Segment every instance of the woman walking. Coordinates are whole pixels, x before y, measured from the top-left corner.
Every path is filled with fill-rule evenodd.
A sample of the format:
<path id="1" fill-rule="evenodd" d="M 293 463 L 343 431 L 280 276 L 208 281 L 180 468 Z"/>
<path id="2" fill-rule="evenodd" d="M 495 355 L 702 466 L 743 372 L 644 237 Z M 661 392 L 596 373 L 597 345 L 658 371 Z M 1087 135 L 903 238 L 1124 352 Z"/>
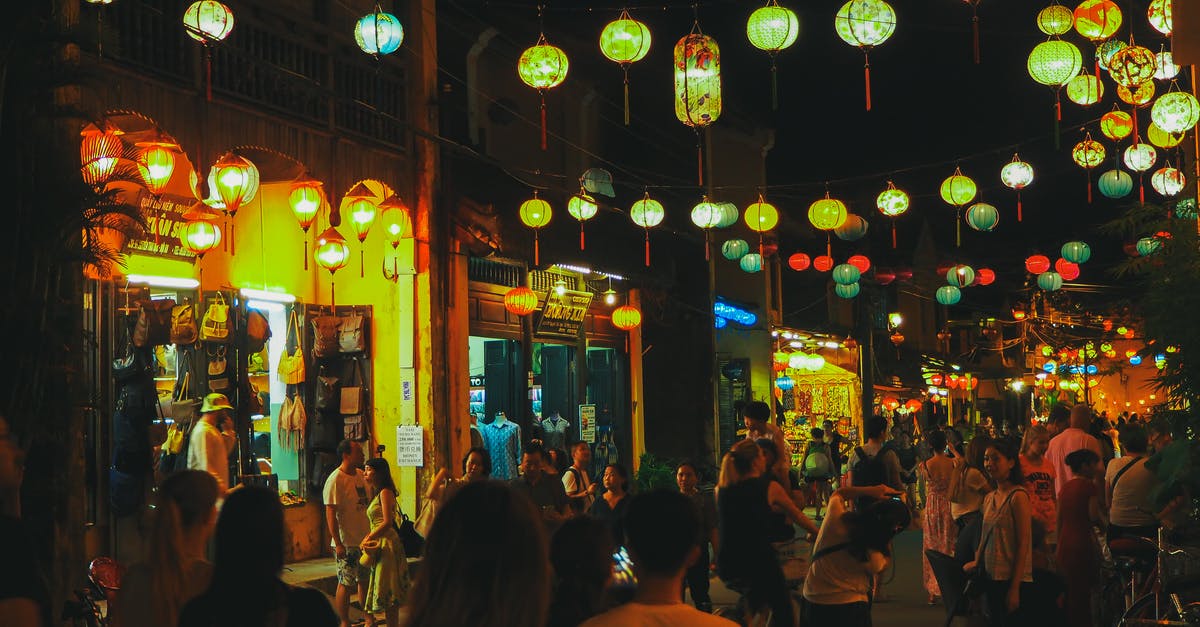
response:
<path id="1" fill-rule="evenodd" d="M 1069 627 L 1092 626 L 1091 591 L 1098 581 L 1097 576 L 1100 566 L 1100 549 L 1092 526 L 1106 527 L 1106 522 L 1095 481 L 1103 472 L 1100 456 L 1088 449 L 1081 449 L 1067 455 L 1065 460 L 1074 477 L 1065 484 L 1059 495 L 1057 563 L 1066 583 L 1066 610 Z"/>
<path id="2" fill-rule="evenodd" d="M 949 490 L 950 510 L 955 523 L 957 536 L 955 546 L 955 556 L 961 564 L 976 560 L 975 550 L 979 544 L 981 525 L 983 515 L 981 509 L 985 495 L 994 489 L 993 478 L 988 475 L 984 463 L 986 451 L 993 441 L 990 437 L 981 434 L 974 437 L 967 446 L 963 457 L 958 455 L 952 446 L 949 450 L 955 464 L 955 471 L 952 477 Z"/>
<path id="3" fill-rule="evenodd" d="M 946 454 L 947 442 L 946 434 L 940 430 L 932 430 L 927 433 L 925 439 L 933 455 L 919 466 L 919 472 L 926 486 L 925 506 L 923 513 L 923 549 L 930 549 L 949 555 L 953 555 L 956 532 L 954 522 L 950 512 L 950 503 L 948 494 L 949 484 L 954 472 L 954 461 Z M 929 605 L 935 604 L 940 596 L 941 592 L 929 561 L 926 558 L 923 562 L 923 578 Z"/>
<path id="4" fill-rule="evenodd" d="M 596 499 L 587 514 L 605 524 L 610 531 L 615 546 L 622 546 L 624 542 L 624 529 L 623 525 L 627 503 L 628 487 L 628 477 L 624 467 L 618 464 L 609 464 L 605 469 L 602 480 L 605 491 L 601 497 Z"/>
<path id="5" fill-rule="evenodd" d="M 963 569 L 969 573 L 981 566 L 984 574 L 985 612 L 989 627 L 1001 627 L 1021 625 L 1021 584 L 1032 583 L 1032 563 L 1031 506 L 1028 494 L 1022 485 L 1022 476 L 1017 442 L 1008 440 L 999 440 L 991 443 L 985 453 L 984 462 L 986 471 L 996 480 L 997 488 L 985 497 L 982 508 L 983 519 L 980 544 L 975 552 L 977 559 L 966 564 Z"/>
<path id="6" fill-rule="evenodd" d="M 1045 535 L 1045 544 L 1052 547 L 1057 543 L 1056 535 L 1057 523 L 1057 503 L 1055 487 L 1055 470 L 1053 464 L 1044 456 L 1049 444 L 1049 432 L 1043 425 L 1035 424 L 1027 428 L 1022 444 L 1021 457 L 1021 465 L 1025 480 L 1025 484 L 1030 493 L 1032 512 L 1035 523 L 1040 524 Z"/>
<path id="7" fill-rule="evenodd" d="M 368 617 L 368 627 L 374 626 L 373 614 L 384 612 L 388 626 L 398 625 L 398 610 L 407 600 L 410 583 L 406 557 L 396 528 L 398 508 L 396 504 L 397 493 L 388 462 L 382 458 L 373 458 L 366 462 L 364 476 L 375 496 L 366 510 L 372 528 L 362 543 L 364 559 L 372 562 L 367 597 L 363 604 Z"/>

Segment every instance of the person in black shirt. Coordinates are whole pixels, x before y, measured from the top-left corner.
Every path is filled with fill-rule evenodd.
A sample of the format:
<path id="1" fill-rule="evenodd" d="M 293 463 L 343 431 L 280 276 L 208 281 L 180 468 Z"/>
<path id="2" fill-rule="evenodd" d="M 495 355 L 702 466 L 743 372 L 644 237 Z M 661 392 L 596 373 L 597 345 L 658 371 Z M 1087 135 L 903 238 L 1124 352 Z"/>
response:
<path id="1" fill-rule="evenodd" d="M 34 544 L 29 539 L 21 520 L 20 501 L 20 489 L 23 477 L 23 454 L 14 441 L 5 418 L 0 415 L 0 537 L 5 540 L 0 554 L 0 622 L 9 627 L 48 627 L 52 624 L 49 609 L 49 593 L 33 550 Z"/>

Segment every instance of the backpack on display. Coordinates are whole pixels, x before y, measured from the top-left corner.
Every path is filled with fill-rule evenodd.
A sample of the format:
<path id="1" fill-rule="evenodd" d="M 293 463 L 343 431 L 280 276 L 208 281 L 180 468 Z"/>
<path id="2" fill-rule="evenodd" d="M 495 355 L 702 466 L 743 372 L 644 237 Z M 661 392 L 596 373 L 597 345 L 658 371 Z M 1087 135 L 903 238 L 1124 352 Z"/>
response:
<path id="1" fill-rule="evenodd" d="M 187 346 L 195 343 L 198 338 L 199 333 L 195 317 L 195 308 L 189 301 L 185 303 L 174 307 L 171 312 L 170 341 L 177 346 Z"/>
<path id="2" fill-rule="evenodd" d="M 341 353 L 362 353 L 365 349 L 364 324 L 364 320 L 363 316 L 354 314 L 341 318 L 341 323 L 338 330 L 338 337 L 339 349 Z"/>
<path id="3" fill-rule="evenodd" d="M 222 293 L 217 292 L 215 299 L 208 307 L 203 317 L 200 333 L 200 339 L 204 341 L 223 342 L 227 341 L 229 333 L 228 321 L 229 307 L 226 303 Z"/>
<path id="4" fill-rule="evenodd" d="M 832 476 L 833 465 L 827 451 L 827 445 L 822 444 L 820 445 L 813 445 L 804 461 L 804 475 L 807 477 L 815 477 L 819 478 Z"/>
<path id="5" fill-rule="evenodd" d="M 326 370 L 323 366 L 319 373 L 316 381 L 315 398 L 315 408 L 320 412 L 326 412 L 336 409 L 340 409 L 339 386 L 340 377 L 334 376 L 328 376 Z"/>
<path id="6" fill-rule="evenodd" d="M 335 316 L 317 316 L 312 321 L 314 337 L 313 352 L 316 358 L 335 356 L 340 352 L 339 329 L 342 323 L 342 319 Z"/>
<path id="7" fill-rule="evenodd" d="M 247 312 L 246 323 L 246 346 L 249 352 L 255 353 L 263 350 L 272 335 L 268 320 L 265 314 L 256 309 L 249 309 Z"/>
<path id="8" fill-rule="evenodd" d="M 172 313 L 176 303 L 173 299 L 160 299 L 156 300 L 144 300 L 139 302 L 139 313 L 133 335 L 133 345 L 139 347 L 166 345 L 171 341 Z"/>

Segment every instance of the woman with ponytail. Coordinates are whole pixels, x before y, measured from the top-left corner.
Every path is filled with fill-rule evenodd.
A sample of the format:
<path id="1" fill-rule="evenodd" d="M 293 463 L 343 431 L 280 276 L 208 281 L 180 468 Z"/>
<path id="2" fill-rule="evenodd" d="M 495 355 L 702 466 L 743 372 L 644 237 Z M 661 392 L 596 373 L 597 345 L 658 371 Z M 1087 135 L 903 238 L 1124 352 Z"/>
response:
<path id="1" fill-rule="evenodd" d="M 206 472 L 187 470 L 170 475 L 160 486 L 147 551 L 147 561 L 133 565 L 124 576 L 114 615 L 121 627 L 151 627 L 176 624 L 183 605 L 203 592 L 208 586 L 212 576 L 212 566 L 204 558 L 206 546 L 214 528 L 217 515 L 215 507 L 219 487 L 213 476 Z"/>

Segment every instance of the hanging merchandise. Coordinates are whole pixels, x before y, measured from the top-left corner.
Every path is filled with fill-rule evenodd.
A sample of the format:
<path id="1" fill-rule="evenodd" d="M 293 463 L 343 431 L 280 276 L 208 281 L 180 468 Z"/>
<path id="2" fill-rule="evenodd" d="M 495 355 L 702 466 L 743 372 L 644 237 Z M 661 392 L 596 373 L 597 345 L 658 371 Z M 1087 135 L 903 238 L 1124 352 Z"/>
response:
<path id="1" fill-rule="evenodd" d="M 1032 274 L 1039 274 L 1048 270 L 1051 264 L 1049 258 L 1044 255 L 1037 254 L 1029 257 L 1025 260 L 1025 267 L 1028 272 Z"/>
<path id="2" fill-rule="evenodd" d="M 1079 265 L 1062 258 L 1056 260 L 1054 267 L 1055 271 L 1066 281 L 1076 280 L 1080 275 L 1081 271 Z"/>
<path id="3" fill-rule="evenodd" d="M 694 206 L 690 214 L 691 221 L 705 232 L 705 256 L 706 262 L 710 257 L 711 230 L 720 224 L 722 217 L 722 212 L 718 205 L 709 201 L 707 196 L 703 196 L 701 202 Z"/>
<path id="4" fill-rule="evenodd" d="M 306 366 L 299 336 L 299 324 L 295 306 L 290 313 L 284 340 L 284 346 L 277 365 L 278 379 L 287 385 L 304 383 L 306 378 Z M 289 353 L 287 347 L 293 341 L 295 349 Z"/>
<path id="5" fill-rule="evenodd" d="M 807 269 L 812 265 L 812 261 L 808 255 L 804 253 L 795 253 L 788 257 L 788 264 L 790 268 L 796 271 L 803 271 Z"/>
<path id="6" fill-rule="evenodd" d="M 1102 42 L 1112 37 L 1119 29 L 1123 21 L 1123 16 L 1117 5 L 1111 0 L 1083 0 L 1074 11 L 1074 29 L 1082 36 L 1094 43 Z"/>
<path id="7" fill-rule="evenodd" d="M 813 269 L 819 272 L 827 272 L 831 270 L 834 265 L 833 258 L 828 255 L 822 255 L 814 258 L 812 264 Z"/>
<path id="8" fill-rule="evenodd" d="M 359 182 L 345 196 L 343 202 L 349 201 L 343 210 L 348 214 L 350 225 L 360 245 L 360 278 L 365 277 L 365 241 L 374 223 L 379 212 L 375 194 L 368 188 L 364 182 Z"/>
<path id="9" fill-rule="evenodd" d="M 1142 175 L 1153 167 L 1157 160 L 1157 152 L 1151 145 L 1143 143 L 1135 143 L 1124 150 L 1123 160 L 1128 167 L 1139 174 L 1139 202 L 1145 203 L 1144 179 Z"/>
<path id="10" fill-rule="evenodd" d="M 860 293 L 861 289 L 860 284 L 857 282 L 846 284 L 835 284 L 834 289 L 836 295 L 844 299 L 850 299 L 855 297 Z"/>
<path id="11" fill-rule="evenodd" d="M 380 56 L 394 53 L 402 45 L 405 33 L 402 25 L 395 15 L 383 11 L 377 2 L 372 12 L 365 15 L 356 22 L 353 35 L 358 46 L 364 53 L 372 55 L 378 60 Z"/>
<path id="12" fill-rule="evenodd" d="M 1045 291 L 1058 291 L 1063 285 L 1063 278 L 1058 272 L 1050 271 L 1045 271 L 1038 275 L 1037 281 L 1038 287 Z"/>
<path id="13" fill-rule="evenodd" d="M 828 189 L 823 198 L 813 202 L 809 207 L 807 215 L 811 224 L 816 228 L 827 232 L 827 245 L 826 256 L 831 256 L 831 241 L 828 233 L 844 225 L 848 218 L 848 214 L 846 206 L 842 201 L 832 198 Z"/>
<path id="14" fill-rule="evenodd" d="M 858 254 L 850 256 L 847 260 L 847 263 L 857 268 L 862 273 L 867 272 L 871 266 L 871 262 L 869 258 L 864 255 Z"/>
<path id="15" fill-rule="evenodd" d="M 1104 70 L 1108 70 L 1108 64 L 1115 53 L 1128 46 L 1127 42 L 1117 39 L 1111 39 L 1101 43 L 1096 46 L 1095 55 L 1095 61 L 1098 66 Z M 1095 74 L 1099 76 L 1098 70 Z"/>
<path id="16" fill-rule="evenodd" d="M 1171 91 L 1162 95 L 1155 101 L 1151 111 L 1151 119 L 1158 128 L 1167 133 L 1176 134 L 1186 133 L 1195 127 L 1200 120 L 1200 103 L 1192 94 L 1182 91 Z"/>
<path id="17" fill-rule="evenodd" d="M 1021 160 L 1018 154 L 1014 153 L 1012 160 L 1001 169 L 1000 177 L 1003 184 L 1017 192 L 1017 218 L 1018 222 L 1022 221 L 1023 214 L 1021 196 L 1021 191 L 1033 182 L 1034 172 L 1030 164 Z"/>
<path id="18" fill-rule="evenodd" d="M 1118 98 L 1123 102 L 1136 107 L 1140 107 L 1148 103 L 1154 98 L 1156 91 L 1156 85 L 1151 81 L 1146 81 L 1131 89 L 1123 85 L 1118 85 L 1117 90 Z M 1133 109 L 1136 121 L 1136 114 L 1137 108 Z"/>
<path id="19" fill-rule="evenodd" d="M 748 39 L 755 48 L 768 52 L 771 60 L 771 78 L 772 110 L 778 109 L 776 55 L 781 51 L 793 45 L 798 37 L 800 27 L 798 17 L 792 10 L 778 5 L 777 0 L 769 0 L 767 5 L 755 10 L 748 19 L 746 29 Z"/>
<path id="20" fill-rule="evenodd" d="M 962 296 L 959 288 L 953 285 L 945 285 L 940 287 L 936 290 L 935 297 L 938 303 L 947 306 L 954 305 L 960 302 Z"/>
<path id="21" fill-rule="evenodd" d="M 338 351 L 343 354 L 358 354 L 366 351 L 366 337 L 365 326 L 367 322 L 365 317 L 356 313 L 341 317 L 341 323 L 338 327 Z"/>
<path id="22" fill-rule="evenodd" d="M 623 9 L 617 19 L 607 24 L 601 32 L 599 45 L 603 55 L 608 59 L 619 64 L 624 75 L 624 123 L 627 127 L 630 123 L 630 110 L 628 69 L 630 64 L 641 60 L 648 54 L 651 44 L 651 35 L 647 26 L 642 22 L 632 19 L 627 11 Z"/>
<path id="23" fill-rule="evenodd" d="M 349 249 L 344 238 L 334 227 L 330 226 L 318 236 L 314 257 L 317 265 L 327 270 L 331 278 L 331 306 L 336 306 L 336 285 L 333 278 L 336 272 L 347 265 L 349 257 Z"/>
<path id="24" fill-rule="evenodd" d="M 996 276 L 994 271 L 988 268 L 981 268 L 976 271 L 976 280 L 978 285 L 983 286 L 991 285 L 995 280 Z"/>
<path id="25" fill-rule="evenodd" d="M 630 216 L 633 222 L 644 229 L 645 253 L 645 266 L 650 267 L 650 252 L 649 229 L 659 225 L 665 217 L 665 211 L 661 203 L 653 199 L 645 191 L 643 199 L 635 202 L 630 210 Z"/>
<path id="26" fill-rule="evenodd" d="M 172 142 L 154 141 L 152 142 L 140 142 L 135 145 L 138 149 L 135 160 L 141 178 L 148 191 L 156 197 L 162 194 L 170 180 L 174 171 L 176 156 L 180 150 L 179 146 Z"/>
<path id="27" fill-rule="evenodd" d="M 1161 80 L 1165 81 L 1172 80 L 1179 74 L 1181 67 L 1174 62 L 1173 53 L 1165 49 L 1161 49 L 1155 56 L 1156 64 L 1156 70 L 1154 76 L 1155 80 Z"/>
<path id="28" fill-rule="evenodd" d="M 1075 264 L 1081 264 L 1087 262 L 1091 256 L 1090 246 L 1086 243 L 1081 241 L 1071 241 L 1064 244 L 1061 248 L 1060 252 L 1063 259 Z"/>
<path id="29" fill-rule="evenodd" d="M 749 253 L 739 259 L 739 265 L 742 270 L 748 273 L 756 273 L 761 271 L 763 258 L 759 253 Z"/>
<path id="30" fill-rule="evenodd" d="M 124 149 L 123 145 L 120 139 L 121 132 L 116 130 L 107 130 L 101 131 L 95 124 L 88 124 L 81 132 L 80 156 L 82 177 L 86 183 L 95 187 L 102 188 L 114 172 Z"/>
<path id="31" fill-rule="evenodd" d="M 281 406 L 278 422 L 279 433 L 278 440 L 283 447 L 292 450 L 298 451 L 305 447 L 305 435 L 307 427 L 307 413 L 302 400 L 302 394 L 297 393 L 290 396 L 286 396 Z"/>
<path id="32" fill-rule="evenodd" d="M 260 182 L 260 174 L 256 166 L 249 160 L 230 151 L 226 153 L 211 166 L 208 178 L 209 189 L 214 192 L 225 212 L 232 220 L 241 206 L 251 201 L 258 193 Z M 231 255 L 236 253 L 233 221 L 228 226 Z"/>
<path id="33" fill-rule="evenodd" d="M 194 306 L 190 301 L 185 299 L 184 303 L 174 307 L 171 312 L 171 317 L 169 339 L 177 348 L 194 344 L 199 337 L 199 331 L 196 319 Z"/>
<path id="34" fill-rule="evenodd" d="M 975 272 L 972 267 L 964 264 L 958 264 L 949 268 L 946 273 L 945 277 L 948 284 L 960 288 L 964 288 L 973 284 L 975 280 Z"/>
<path id="35" fill-rule="evenodd" d="M 1082 66 L 1082 54 L 1074 44 L 1058 39 L 1052 39 L 1036 45 L 1027 58 L 1027 71 L 1036 82 L 1050 87 L 1054 90 L 1055 106 L 1055 136 L 1057 141 L 1057 124 L 1062 120 L 1060 94 L 1063 86 L 1080 73 Z"/>
<path id="36" fill-rule="evenodd" d="M 587 194 L 585 190 L 581 187 L 580 191 L 569 199 L 567 209 L 568 213 L 580 223 L 580 251 L 585 249 L 584 223 L 594 217 L 598 211 L 598 207 L 593 197 Z"/>
<path id="37" fill-rule="evenodd" d="M 995 229 L 999 221 L 999 212 L 994 205 L 982 202 L 978 202 L 970 206 L 967 210 L 964 218 L 969 226 L 974 230 L 982 232 L 989 232 Z"/>
<path id="38" fill-rule="evenodd" d="M 1186 133 L 1168 133 L 1160 128 L 1152 121 L 1148 126 L 1146 136 L 1150 143 L 1156 147 L 1166 149 L 1173 148 L 1181 143 Z"/>
<path id="39" fill-rule="evenodd" d="M 765 201 L 763 195 L 760 193 L 756 202 L 749 204 L 744 213 L 744 220 L 748 227 L 759 234 L 758 254 L 761 258 L 764 254 L 763 233 L 774 229 L 779 220 L 779 213 L 775 206 Z"/>
<path id="40" fill-rule="evenodd" d="M 641 312 L 636 308 L 630 305 L 624 305 L 613 310 L 612 321 L 613 325 L 622 330 L 628 331 L 633 329 L 640 325 L 642 317 Z"/>
<path id="41" fill-rule="evenodd" d="M 216 249 L 222 241 L 222 234 L 217 222 L 220 217 L 216 211 L 203 202 L 198 201 L 190 207 L 183 217 L 184 225 L 181 239 L 184 246 L 197 257 L 197 261 L 202 261 L 204 255 Z"/>
<path id="42" fill-rule="evenodd" d="M 534 45 L 524 50 L 518 61 L 518 73 L 523 83 L 539 91 L 540 106 L 541 150 L 547 150 L 547 132 L 545 92 L 561 84 L 566 78 L 569 64 L 567 56 L 561 49 L 549 44 L 544 33 L 539 33 L 539 38 Z M 539 20 L 542 8 L 539 4 Z"/>
<path id="43" fill-rule="evenodd" d="M 962 207 L 969 203 L 975 198 L 977 191 L 976 183 L 969 177 L 963 175 L 960 168 L 956 166 L 955 172 L 944 180 L 938 190 L 943 201 L 955 208 L 956 234 L 956 245 L 961 247 L 961 227 Z"/>
<path id="44" fill-rule="evenodd" d="M 870 49 L 883 43 L 890 38 L 896 28 L 896 15 L 892 7 L 884 0 L 849 0 L 840 8 L 835 17 L 835 29 L 840 38 L 847 43 L 862 49 L 864 58 L 865 107 L 867 111 L 871 111 L 871 95 L 869 53 Z"/>
<path id="45" fill-rule="evenodd" d="M 1152 80 L 1157 69 L 1157 61 L 1154 53 L 1148 48 L 1132 44 L 1116 52 L 1108 61 L 1108 70 L 1112 79 L 1120 86 L 1132 89 L 1142 84 Z"/>
<path id="46" fill-rule="evenodd" d="M 333 315 L 314 316 L 311 323 L 313 334 L 313 354 L 314 358 L 330 357 L 338 354 L 340 349 L 339 335 L 338 331 L 343 319 Z"/>
<path id="47" fill-rule="evenodd" d="M 861 276 L 861 271 L 855 266 L 848 263 L 842 263 L 833 268 L 832 273 L 833 280 L 836 284 L 843 285 L 847 285 L 857 283 Z"/>
<path id="48" fill-rule="evenodd" d="M 536 293 L 530 288 L 526 286 L 519 286 L 511 289 L 506 292 L 503 298 L 503 303 L 505 308 L 508 312 L 518 316 L 525 316 L 536 310 L 538 303 L 538 298 Z"/>
<path id="49" fill-rule="evenodd" d="M 910 203 L 909 197 L 904 191 L 899 189 L 889 179 L 886 189 L 879 194 L 876 199 L 876 207 L 883 215 L 892 219 L 892 239 L 893 249 L 897 248 L 896 222 L 895 218 L 903 214 L 909 209 Z"/>
<path id="50" fill-rule="evenodd" d="M 679 40 L 673 49 L 674 77 L 674 109 L 677 120 L 696 130 L 697 150 L 698 182 L 703 185 L 703 155 L 701 150 L 699 130 L 715 122 L 722 113 L 722 92 L 719 48 L 715 40 L 701 33 L 698 19 L 694 22 L 692 32 Z"/>
<path id="51" fill-rule="evenodd" d="M 1099 77 L 1089 74 L 1079 74 L 1068 81 L 1066 85 L 1067 98 L 1074 103 L 1083 106 L 1090 106 L 1096 104 L 1104 97 L 1104 86 Z"/>
<path id="52" fill-rule="evenodd" d="M 215 296 L 208 306 L 202 320 L 200 331 L 200 340 L 208 342 L 227 342 L 229 335 L 228 319 L 229 313 L 229 307 L 226 303 L 222 292 L 216 292 Z"/>
<path id="53" fill-rule="evenodd" d="M 1103 145 L 1091 138 L 1090 132 L 1085 132 L 1085 138 L 1073 147 L 1072 154 L 1072 158 L 1079 166 L 1084 168 L 1088 172 L 1087 194 L 1088 202 L 1092 202 L 1092 195 L 1090 179 L 1090 174 L 1091 170 L 1100 165 L 1104 160 L 1106 155 L 1106 151 Z"/>
<path id="54" fill-rule="evenodd" d="M 544 227 L 550 222 L 552 215 L 552 209 L 548 202 L 539 198 L 536 188 L 532 198 L 523 202 L 520 206 L 519 211 L 520 218 L 523 223 L 534 230 L 534 266 L 540 266 L 540 256 L 539 235 L 540 229 Z"/>

